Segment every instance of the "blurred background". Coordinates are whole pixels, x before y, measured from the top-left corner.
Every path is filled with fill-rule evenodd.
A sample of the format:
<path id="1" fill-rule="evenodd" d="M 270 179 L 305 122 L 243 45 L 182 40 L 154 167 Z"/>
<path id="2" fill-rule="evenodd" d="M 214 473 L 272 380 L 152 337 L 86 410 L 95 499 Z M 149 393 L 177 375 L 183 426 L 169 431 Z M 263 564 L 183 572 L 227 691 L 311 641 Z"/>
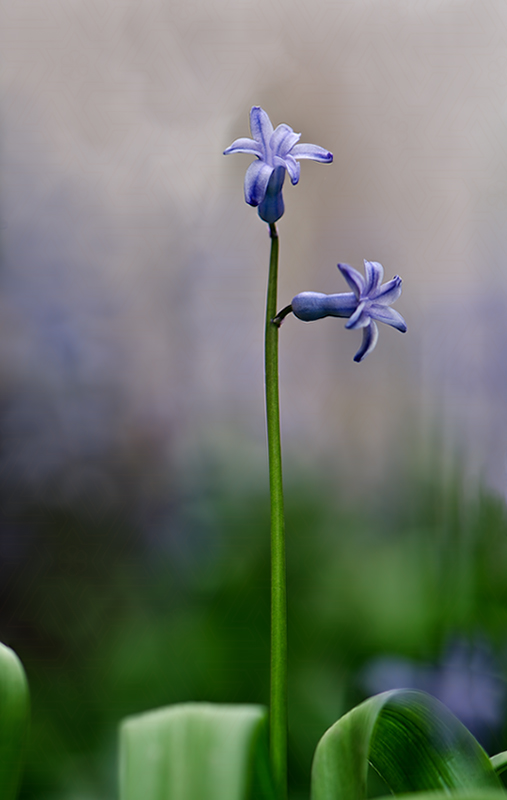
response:
<path id="1" fill-rule="evenodd" d="M 113 800 L 116 796 L 116 728 L 122 716 L 179 701 L 267 702 L 268 690 L 269 604 L 268 508 L 263 395 L 263 317 L 269 243 L 266 227 L 242 198 L 248 156 L 221 156 L 233 139 L 249 135 L 249 108 L 255 103 L 311 141 L 335 152 L 332 167 L 303 161 L 300 185 L 285 187 L 286 214 L 281 221 L 280 308 L 300 291 L 340 292 L 347 288 L 335 265 L 342 260 L 361 270 L 364 257 L 383 263 L 387 279 L 400 273 L 405 289 L 396 307 L 409 323 L 406 336 L 383 325 L 376 351 L 359 365 L 351 361 L 361 338 L 336 319 L 307 325 L 288 317 L 281 331 L 281 397 L 287 494 L 290 637 L 291 783 L 294 799 L 307 796 L 312 752 L 324 729 L 367 694 L 396 686 L 416 686 L 434 693 L 462 718 L 491 753 L 506 748 L 507 556 L 505 496 L 507 491 L 507 7 L 499 0 L 227 0 L 27 0 L 0 2 L 1 77 L 0 299 L 2 333 L 0 349 L 0 637 L 22 657 L 31 685 L 34 714 L 21 800 Z"/>

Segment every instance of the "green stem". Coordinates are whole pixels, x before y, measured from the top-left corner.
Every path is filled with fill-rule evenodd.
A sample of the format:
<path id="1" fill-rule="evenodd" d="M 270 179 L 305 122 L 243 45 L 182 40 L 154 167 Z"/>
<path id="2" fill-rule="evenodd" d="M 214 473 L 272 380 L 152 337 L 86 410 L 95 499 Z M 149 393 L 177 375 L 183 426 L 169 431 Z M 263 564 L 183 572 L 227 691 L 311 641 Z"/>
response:
<path id="1" fill-rule="evenodd" d="M 272 768 L 279 800 L 287 798 L 287 625 L 285 536 L 280 429 L 278 377 L 278 345 L 279 323 L 275 322 L 277 299 L 278 248 L 279 241 L 276 226 L 270 223 L 271 248 L 266 311 L 265 348 L 265 380 L 270 492 L 271 504 L 271 678 L 270 701 L 270 749 Z"/>

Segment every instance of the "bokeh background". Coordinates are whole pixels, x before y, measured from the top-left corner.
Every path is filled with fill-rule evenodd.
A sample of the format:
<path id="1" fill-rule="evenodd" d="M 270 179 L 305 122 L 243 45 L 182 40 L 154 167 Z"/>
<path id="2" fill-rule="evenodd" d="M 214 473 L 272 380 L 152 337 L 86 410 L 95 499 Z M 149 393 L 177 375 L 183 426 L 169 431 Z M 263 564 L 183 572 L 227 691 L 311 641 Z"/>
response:
<path id="1" fill-rule="evenodd" d="M 142 0 L 0 0 L 2 150 L 1 154 L 0 637 L 20 654 L 32 688 L 33 721 L 21 800 L 101 800 L 116 798 L 116 731 L 122 716 L 178 701 L 266 702 L 268 687 L 269 588 L 268 513 L 263 397 L 263 314 L 269 243 L 265 226 L 242 198 L 247 156 L 221 156 L 237 136 L 249 135 L 248 114 L 253 103 L 336 155 L 332 167 L 303 161 L 300 185 L 285 187 L 286 213 L 281 222 L 280 308 L 300 291 L 343 292 L 338 260 L 361 269 L 363 257 L 383 263 L 387 278 L 400 273 L 405 289 L 397 306 L 410 326 L 405 336 L 383 325 L 376 351 L 358 366 L 352 360 L 361 334 L 345 331 L 340 319 L 307 325 L 288 317 L 281 331 L 281 393 L 287 492 L 290 625 L 291 785 L 294 799 L 307 796 L 311 756 L 318 738 L 338 716 L 369 693 L 404 684 L 429 689 L 450 705 L 491 751 L 507 747 L 504 730 L 507 641 L 507 556 L 505 494 L 507 490 L 507 8 L 501 0 Z"/>

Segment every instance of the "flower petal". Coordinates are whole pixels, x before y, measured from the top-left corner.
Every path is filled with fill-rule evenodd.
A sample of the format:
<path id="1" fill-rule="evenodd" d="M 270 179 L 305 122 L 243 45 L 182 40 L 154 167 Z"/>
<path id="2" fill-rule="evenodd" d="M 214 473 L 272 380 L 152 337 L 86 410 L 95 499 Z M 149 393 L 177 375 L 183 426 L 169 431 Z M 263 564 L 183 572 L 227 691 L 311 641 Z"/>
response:
<path id="1" fill-rule="evenodd" d="M 371 317 L 367 303 L 363 301 L 359 303 L 356 309 L 345 326 L 348 329 L 355 329 L 367 326 L 371 322 Z"/>
<path id="2" fill-rule="evenodd" d="M 377 262 L 371 262 L 364 259 L 365 275 L 366 279 L 365 294 L 371 296 L 373 292 L 375 292 L 382 282 L 384 271 L 382 265 Z"/>
<path id="3" fill-rule="evenodd" d="M 347 264 L 339 263 L 338 267 L 345 279 L 356 295 L 358 299 L 363 292 L 365 287 L 365 282 L 363 276 L 356 270 Z"/>
<path id="4" fill-rule="evenodd" d="M 368 312 L 372 318 L 381 322 L 388 324 L 402 332 L 406 332 L 407 328 L 405 321 L 399 312 L 389 307 L 374 303 L 368 304 Z"/>
<path id="5" fill-rule="evenodd" d="M 273 155 L 277 155 L 283 158 L 300 139 L 301 135 L 294 132 L 292 128 L 289 125 L 282 123 L 275 129 L 270 141 L 270 145 Z"/>
<path id="6" fill-rule="evenodd" d="M 269 145 L 273 131 L 273 127 L 267 114 L 261 107 L 255 106 L 251 108 L 250 117 L 250 127 L 253 138 L 262 145 L 264 155 L 267 155 L 269 151 Z"/>
<path id="7" fill-rule="evenodd" d="M 270 166 L 261 160 L 252 162 L 246 171 L 244 187 L 245 201 L 252 206 L 258 206 L 263 200 L 265 196 L 268 183 L 274 168 Z"/>
<path id="8" fill-rule="evenodd" d="M 316 145 L 303 143 L 299 144 L 295 144 L 290 151 L 291 155 L 295 158 L 310 159 L 324 163 L 331 163 L 333 160 L 333 154 L 321 147 Z"/>
<path id="9" fill-rule="evenodd" d="M 375 347 L 378 339 L 378 327 L 373 320 L 369 325 L 363 329 L 363 337 L 361 345 L 359 349 L 356 353 L 353 360 L 358 363 L 366 357 Z"/>
<path id="10" fill-rule="evenodd" d="M 390 305 L 398 299 L 402 291 L 401 287 L 403 282 L 399 276 L 395 276 L 392 280 L 382 285 L 372 299 L 376 303 L 386 305 Z"/>
<path id="11" fill-rule="evenodd" d="M 245 153 L 255 155 L 262 159 L 263 154 L 262 150 L 257 142 L 252 139 L 244 137 L 246 138 L 239 138 L 232 143 L 223 153 L 225 155 L 233 153 Z"/>
<path id="12" fill-rule="evenodd" d="M 277 166 L 273 171 L 270 177 L 266 188 L 265 195 L 258 208 L 258 213 L 261 219 L 270 224 L 274 223 L 284 214 L 284 204 L 282 190 L 285 177 L 285 166 Z"/>
<path id="13" fill-rule="evenodd" d="M 300 176 L 300 165 L 290 154 L 285 156 L 284 161 L 285 165 L 290 177 L 292 185 L 296 185 L 298 183 Z"/>

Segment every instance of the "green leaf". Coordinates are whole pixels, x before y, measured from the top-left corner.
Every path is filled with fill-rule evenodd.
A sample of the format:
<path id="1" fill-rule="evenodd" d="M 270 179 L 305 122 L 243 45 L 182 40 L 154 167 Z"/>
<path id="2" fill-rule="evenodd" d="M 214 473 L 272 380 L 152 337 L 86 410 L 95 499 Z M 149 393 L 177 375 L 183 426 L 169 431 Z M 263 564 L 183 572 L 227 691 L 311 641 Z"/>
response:
<path id="1" fill-rule="evenodd" d="M 393 793 L 420 792 L 431 790 L 469 790 L 496 789 L 501 791 L 501 784 L 486 753 L 465 726 L 440 702 L 426 693 L 409 690 L 393 690 L 370 698 L 345 715 L 326 732 L 317 746 L 312 771 L 312 800 L 363 800 L 366 796 L 366 783 L 369 763 L 378 772 Z"/>
<path id="2" fill-rule="evenodd" d="M 468 790 L 454 790 L 452 793 L 452 800 L 505 800 L 505 791 L 496 789 L 470 789 Z M 445 791 L 437 791 L 435 792 L 428 792 L 397 795 L 397 800 L 449 800 L 449 792 Z M 392 800 L 392 794 L 387 797 L 377 798 L 375 800 Z"/>
<path id="3" fill-rule="evenodd" d="M 504 785 L 506 785 L 507 779 L 507 751 L 504 751 L 490 758 L 491 762 L 496 773 Z"/>
<path id="4" fill-rule="evenodd" d="M 0 643 L 0 797 L 4 800 L 12 800 L 16 797 L 21 771 L 29 719 L 29 693 L 25 672 L 16 654 L 8 647 Z"/>
<path id="5" fill-rule="evenodd" d="M 126 719 L 122 724 L 120 734 L 120 800 L 274 800 L 269 762 L 268 743 L 267 712 L 263 707 L 251 705 L 217 705 L 206 703 L 189 703 L 167 707 Z"/>

